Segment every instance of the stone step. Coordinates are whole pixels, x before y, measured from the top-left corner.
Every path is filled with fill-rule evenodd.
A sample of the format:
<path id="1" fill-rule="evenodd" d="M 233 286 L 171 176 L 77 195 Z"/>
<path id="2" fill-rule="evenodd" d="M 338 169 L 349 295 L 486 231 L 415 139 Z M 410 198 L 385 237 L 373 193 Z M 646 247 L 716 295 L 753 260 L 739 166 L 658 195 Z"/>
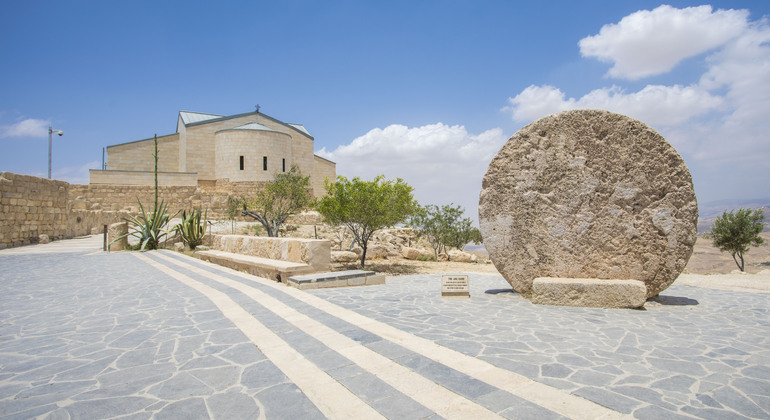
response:
<path id="1" fill-rule="evenodd" d="M 288 285 L 301 289 L 313 289 L 339 287 L 374 285 L 385 284 L 385 274 L 378 274 L 373 271 L 355 270 L 348 270 L 346 271 L 320 273 L 292 276 L 288 278 Z"/>

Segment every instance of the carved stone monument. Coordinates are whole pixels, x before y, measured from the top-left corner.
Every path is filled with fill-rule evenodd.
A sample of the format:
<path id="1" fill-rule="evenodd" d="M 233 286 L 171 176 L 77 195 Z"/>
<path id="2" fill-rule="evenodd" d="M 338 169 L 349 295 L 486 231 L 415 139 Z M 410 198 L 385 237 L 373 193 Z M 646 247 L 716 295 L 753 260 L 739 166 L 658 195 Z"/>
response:
<path id="1" fill-rule="evenodd" d="M 690 259 L 697 232 L 697 203 L 689 170 L 675 149 L 659 134 L 641 122 L 619 114 L 598 110 L 572 110 L 548 116 L 529 124 L 511 137 L 491 162 L 484 177 L 479 206 L 480 226 L 485 245 L 495 266 L 516 291 L 528 297 L 533 293 L 533 279 L 542 277 L 635 280 L 645 283 L 647 298 L 653 297 L 673 283 Z"/>

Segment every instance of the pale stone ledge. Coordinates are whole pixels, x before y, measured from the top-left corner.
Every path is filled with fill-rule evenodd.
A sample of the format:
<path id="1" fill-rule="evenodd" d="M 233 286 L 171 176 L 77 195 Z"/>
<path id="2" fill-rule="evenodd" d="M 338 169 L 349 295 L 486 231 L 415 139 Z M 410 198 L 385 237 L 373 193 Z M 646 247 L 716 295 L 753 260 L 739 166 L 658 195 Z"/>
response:
<path id="1" fill-rule="evenodd" d="M 643 306 L 646 300 L 647 291 L 644 283 L 636 280 L 599 279 L 542 277 L 534 279 L 533 286 L 532 302 L 536 304 L 562 306 L 617 308 L 638 308 Z"/>

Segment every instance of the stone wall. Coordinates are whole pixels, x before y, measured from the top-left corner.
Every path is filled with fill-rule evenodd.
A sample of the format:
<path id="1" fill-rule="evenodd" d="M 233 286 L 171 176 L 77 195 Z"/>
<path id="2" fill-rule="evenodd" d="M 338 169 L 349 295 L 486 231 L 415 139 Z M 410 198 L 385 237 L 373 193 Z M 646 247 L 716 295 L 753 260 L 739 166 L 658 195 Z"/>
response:
<path id="1" fill-rule="evenodd" d="M 86 185 L 70 184 L 66 182 L 2 172 L 0 178 L 0 249 L 8 247 L 26 245 L 37 243 L 40 235 L 45 234 L 51 239 L 61 239 L 103 232 L 103 226 L 121 221 L 130 214 L 139 214 L 139 199 L 147 212 L 154 201 L 154 186 L 92 184 Z M 165 201 L 170 213 L 197 208 L 207 210 L 208 219 L 227 220 L 227 198 L 250 197 L 265 184 L 260 182 L 243 182 L 231 183 L 225 180 L 202 183 L 196 186 L 159 186 L 159 199 Z M 238 215 L 235 220 L 254 221 Z"/>
<path id="2" fill-rule="evenodd" d="M 316 272 L 328 271 L 330 267 L 331 242 L 327 240 L 320 240 L 296 238 L 278 238 L 237 235 L 214 235 L 211 240 L 212 248 L 222 251 L 270 259 L 307 264 Z"/>
<path id="3" fill-rule="evenodd" d="M 130 185 L 144 185 L 142 186 L 154 185 L 154 171 L 148 171 L 110 170 L 101 170 L 92 169 L 88 171 L 90 184 Z M 171 172 L 158 172 L 158 183 L 162 186 L 198 186 L 197 173 Z"/>
<path id="4" fill-rule="evenodd" d="M 334 182 L 336 179 L 336 164 L 326 159 L 316 155 L 314 158 L 314 170 L 311 179 L 311 186 L 314 192 L 316 198 L 321 198 L 326 195 L 325 183 L 326 183 L 327 178 L 329 182 Z"/>
<path id="5" fill-rule="evenodd" d="M 10 173 L 2 171 L 0 178 L 0 249 L 9 247 L 33 244 L 38 242 L 40 235 L 46 235 L 51 239 L 61 239 L 90 234 L 92 230 L 103 231 L 103 225 L 119 221 L 128 213 L 116 211 L 103 212 L 72 208 L 69 197 L 71 185 L 66 182 Z"/>
<path id="6" fill-rule="evenodd" d="M 154 171 L 154 162 L 153 158 L 154 148 L 154 142 L 152 138 L 106 147 L 108 157 L 107 166 L 107 170 Z M 178 164 L 179 148 L 179 134 L 175 133 L 170 135 L 158 136 L 158 159 L 159 171 L 172 172 L 176 172 L 180 171 Z"/>
<path id="7" fill-rule="evenodd" d="M 164 200 L 171 213 L 196 208 L 208 210 L 208 219 L 227 219 L 227 207 L 228 197 L 236 198 L 253 196 L 257 190 L 263 187 L 264 183 L 260 182 L 242 182 L 232 183 L 225 180 L 218 180 L 202 183 L 196 186 L 159 186 L 159 200 Z M 111 211 L 125 211 L 135 213 L 139 211 L 138 197 L 145 209 L 154 202 L 154 186 L 124 185 L 73 185 L 69 186 L 69 196 L 73 209 Z M 252 219 L 238 217 L 237 220 L 247 220 L 252 221 Z"/>

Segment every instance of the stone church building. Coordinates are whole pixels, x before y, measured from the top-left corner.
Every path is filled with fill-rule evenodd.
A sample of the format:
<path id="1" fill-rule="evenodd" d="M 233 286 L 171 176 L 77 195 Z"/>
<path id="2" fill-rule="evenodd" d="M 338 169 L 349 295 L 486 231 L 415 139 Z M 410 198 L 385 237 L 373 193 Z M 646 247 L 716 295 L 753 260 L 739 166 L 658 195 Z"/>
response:
<path id="1" fill-rule="evenodd" d="M 270 181 L 277 174 L 289 171 L 292 165 L 298 166 L 302 173 L 310 176 L 310 182 L 316 197 L 325 194 L 324 183 L 326 179 L 335 180 L 337 164 L 314 154 L 314 138 L 301 124 L 285 123 L 258 111 L 228 116 L 180 111 L 178 116 L 176 133 L 158 137 L 158 183 L 164 186 L 214 186 L 217 182 L 234 183 L 249 183 Z M 106 147 L 106 169 L 90 171 L 90 184 L 131 185 L 154 185 L 153 137 Z"/>

